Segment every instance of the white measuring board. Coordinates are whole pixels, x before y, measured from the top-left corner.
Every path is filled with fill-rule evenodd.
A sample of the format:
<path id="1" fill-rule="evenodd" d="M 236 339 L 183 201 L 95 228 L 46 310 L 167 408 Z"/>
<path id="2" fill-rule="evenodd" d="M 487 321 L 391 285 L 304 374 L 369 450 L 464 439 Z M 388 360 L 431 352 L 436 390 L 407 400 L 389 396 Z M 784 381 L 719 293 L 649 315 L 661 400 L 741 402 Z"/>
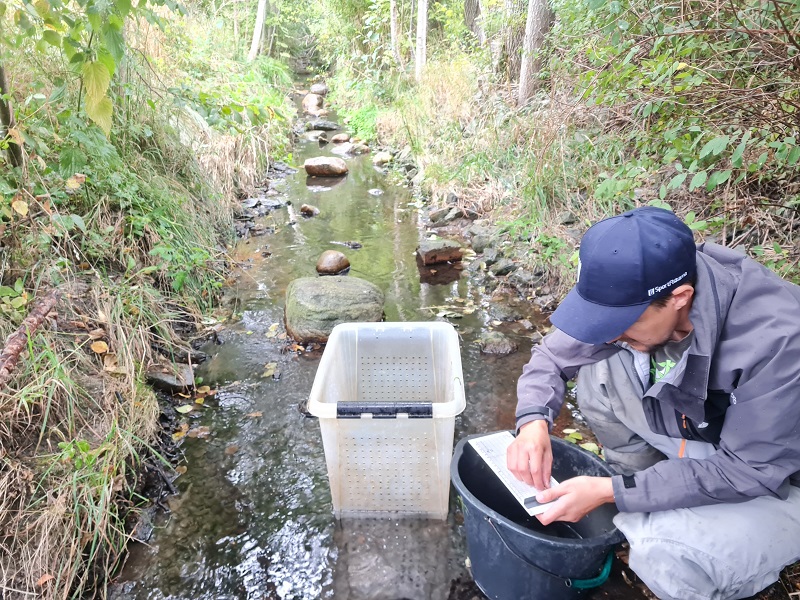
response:
<path id="1" fill-rule="evenodd" d="M 540 503 L 536 501 L 535 496 L 540 490 L 517 479 L 507 468 L 507 448 L 515 439 L 508 430 L 495 433 L 471 439 L 468 441 L 530 516 L 539 514 L 547 510 L 549 503 Z M 557 485 L 557 481 L 551 477 L 550 483 L 551 487 Z"/>

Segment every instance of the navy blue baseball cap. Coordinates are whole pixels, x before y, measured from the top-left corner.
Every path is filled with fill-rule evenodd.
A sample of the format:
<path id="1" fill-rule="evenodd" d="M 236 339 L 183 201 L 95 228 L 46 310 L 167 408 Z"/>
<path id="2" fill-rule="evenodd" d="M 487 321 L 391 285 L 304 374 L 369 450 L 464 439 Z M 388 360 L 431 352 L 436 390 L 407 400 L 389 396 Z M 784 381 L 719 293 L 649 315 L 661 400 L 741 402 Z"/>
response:
<path id="1" fill-rule="evenodd" d="M 694 281 L 696 270 L 696 248 L 691 230 L 673 212 L 647 205 L 601 221 L 589 228 L 582 238 L 580 246 L 577 283 L 549 319 L 553 325 L 572 337 L 587 343 L 600 344 L 616 339 L 638 320 L 652 301 L 669 295 L 678 286 Z"/>

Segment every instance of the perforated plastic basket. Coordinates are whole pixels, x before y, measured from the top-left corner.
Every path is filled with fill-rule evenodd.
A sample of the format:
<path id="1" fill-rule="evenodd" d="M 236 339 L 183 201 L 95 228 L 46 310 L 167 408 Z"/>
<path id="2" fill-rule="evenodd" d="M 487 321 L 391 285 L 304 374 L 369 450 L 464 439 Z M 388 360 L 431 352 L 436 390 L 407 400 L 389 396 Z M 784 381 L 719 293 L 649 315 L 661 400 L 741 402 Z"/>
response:
<path id="1" fill-rule="evenodd" d="M 310 413 L 319 417 L 335 517 L 387 517 L 414 516 L 445 519 L 448 511 L 450 461 L 452 453 L 455 416 L 466 407 L 458 336 L 451 324 L 440 322 L 409 322 L 405 323 L 350 323 L 337 325 L 331 333 L 314 380 L 308 406 Z"/>

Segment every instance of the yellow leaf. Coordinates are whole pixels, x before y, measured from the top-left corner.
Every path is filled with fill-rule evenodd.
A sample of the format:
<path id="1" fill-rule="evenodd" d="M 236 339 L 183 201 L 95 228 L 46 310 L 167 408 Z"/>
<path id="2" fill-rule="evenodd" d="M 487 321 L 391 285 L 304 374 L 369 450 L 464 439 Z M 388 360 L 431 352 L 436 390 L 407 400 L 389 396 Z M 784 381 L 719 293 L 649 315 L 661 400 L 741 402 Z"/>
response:
<path id="1" fill-rule="evenodd" d="M 275 323 L 270 326 L 266 335 L 267 338 L 272 338 L 277 337 L 279 324 Z"/>
<path id="2" fill-rule="evenodd" d="M 203 405 L 204 403 L 205 398 L 203 397 L 199 397 L 194 400 L 196 404 Z"/>
<path id="3" fill-rule="evenodd" d="M 25 201 L 21 200 L 17 200 L 12 203 L 13 210 L 19 214 L 24 217 L 28 214 L 28 205 Z"/>
<path id="4" fill-rule="evenodd" d="M 87 101 L 85 108 L 87 114 L 104 132 L 107 137 L 110 133 L 112 122 L 113 105 L 110 99 L 104 96 L 96 102 L 91 102 Z"/>
<path id="5" fill-rule="evenodd" d="M 275 373 L 277 368 L 277 363 L 272 362 L 265 365 L 265 370 L 262 375 L 263 379 L 264 378 L 272 377 Z"/>
<path id="6" fill-rule="evenodd" d="M 83 81 L 86 92 L 87 115 L 89 113 L 88 106 L 98 104 L 105 95 L 110 83 L 111 78 L 111 74 L 106 65 L 98 61 L 84 63 L 82 70 Z"/>
<path id="7" fill-rule="evenodd" d="M 18 145 L 23 146 L 23 138 L 21 134 L 18 129 L 14 128 L 9 128 L 7 131 L 7 135 L 12 138 L 13 141 Z"/>
<path id="8" fill-rule="evenodd" d="M 210 386 L 206 385 L 197 388 L 196 392 L 199 394 L 208 394 L 210 391 Z"/>
<path id="9" fill-rule="evenodd" d="M 98 354 L 102 354 L 108 352 L 109 348 L 105 341 L 95 341 L 90 347 L 92 351 Z"/>
<path id="10" fill-rule="evenodd" d="M 675 69 L 675 71 L 680 71 L 688 67 L 689 66 L 688 64 L 684 62 L 679 62 L 681 63 L 678 63 Z"/>
<path id="11" fill-rule="evenodd" d="M 81 184 L 75 176 L 70 176 L 67 180 L 65 184 L 66 189 L 74 191 L 80 188 Z"/>
<path id="12" fill-rule="evenodd" d="M 188 467 L 185 465 L 180 465 L 174 469 L 179 474 L 184 474 L 188 471 Z"/>
<path id="13" fill-rule="evenodd" d="M 192 406 L 190 405 L 182 405 L 175 408 L 175 410 L 179 413 L 184 414 L 188 413 L 192 411 Z"/>
<path id="14" fill-rule="evenodd" d="M 186 434 L 186 432 L 180 430 L 173 433 L 172 436 L 173 441 L 177 441 L 184 437 Z"/>

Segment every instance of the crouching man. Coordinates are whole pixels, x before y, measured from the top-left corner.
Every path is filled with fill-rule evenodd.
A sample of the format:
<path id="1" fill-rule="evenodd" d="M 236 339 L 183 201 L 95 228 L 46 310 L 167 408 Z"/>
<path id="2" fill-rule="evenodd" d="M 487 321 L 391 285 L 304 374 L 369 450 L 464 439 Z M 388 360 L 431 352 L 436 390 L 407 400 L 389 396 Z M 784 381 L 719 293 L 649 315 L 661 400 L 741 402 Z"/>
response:
<path id="1" fill-rule="evenodd" d="M 508 452 L 508 467 L 519 478 L 543 490 L 538 500 L 555 502 L 539 518 L 545 525 L 558 520 L 576 522 L 602 503 L 615 502 L 620 512 L 614 521 L 630 543 L 630 566 L 661 600 L 723 600 L 750 597 L 778 579 L 781 568 L 800 559 L 800 459 L 800 288 L 783 280 L 758 263 L 734 251 L 712 244 L 695 245 L 691 230 L 670 211 L 645 206 L 599 222 L 588 230 L 581 241 L 577 283 L 550 318 L 555 328 L 534 351 L 518 382 L 517 437 Z M 563 403 L 566 382 L 578 373 L 577 404 L 603 447 L 605 459 L 620 474 L 612 477 L 576 477 L 547 490 L 552 463 L 549 431 Z"/>

